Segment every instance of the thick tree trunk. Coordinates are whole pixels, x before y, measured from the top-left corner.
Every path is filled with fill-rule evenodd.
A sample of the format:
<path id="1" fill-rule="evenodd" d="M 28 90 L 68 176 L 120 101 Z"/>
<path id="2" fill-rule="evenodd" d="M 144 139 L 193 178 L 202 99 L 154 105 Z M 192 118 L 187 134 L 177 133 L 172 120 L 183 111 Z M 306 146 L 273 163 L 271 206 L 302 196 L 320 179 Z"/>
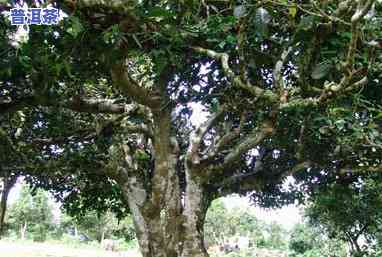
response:
<path id="1" fill-rule="evenodd" d="M 157 210 L 146 208 L 139 203 L 140 195 L 132 193 L 130 189 L 127 194 L 130 209 L 132 212 L 137 236 L 141 252 L 143 257 L 209 257 L 205 248 L 204 241 L 204 234 L 203 227 L 208 203 L 203 196 L 203 191 L 196 182 L 188 182 L 187 191 L 183 199 L 184 207 L 182 215 L 174 216 L 169 215 L 171 211 L 172 206 L 164 206 L 157 216 Z M 178 199 L 181 205 L 183 200 Z M 156 208 L 152 206 L 149 208 Z"/>
<path id="2" fill-rule="evenodd" d="M 0 237 L 1 239 L 4 233 L 4 224 L 5 216 L 6 212 L 7 202 L 9 191 L 4 190 L 1 195 L 0 210 Z"/>
<path id="3" fill-rule="evenodd" d="M 0 237 L 1 239 L 4 233 L 4 224 L 7 206 L 7 202 L 9 193 L 16 181 L 16 177 L 13 177 L 9 178 L 4 178 L 3 185 L 3 189 L 1 193 L 0 206 Z"/>
<path id="4" fill-rule="evenodd" d="M 184 228 L 185 232 L 184 241 L 184 248 L 181 256 L 184 257 L 190 256 L 199 257 L 208 257 L 204 242 L 204 223 L 207 210 L 210 204 L 210 200 L 207 196 L 203 189 L 202 183 L 199 177 L 193 176 L 197 171 L 193 171 L 191 168 L 186 168 L 186 178 L 187 184 L 185 198 L 185 206 L 183 214 L 184 216 Z"/>
<path id="5" fill-rule="evenodd" d="M 155 138 L 153 145 L 155 156 L 155 164 L 154 175 L 150 177 L 151 187 L 147 187 L 147 174 L 136 166 L 132 157 L 132 150 L 128 145 L 124 145 L 125 161 L 124 173 L 126 179 L 121 178 L 119 182 L 121 184 L 133 217 L 136 232 L 141 252 L 143 257 L 209 257 L 204 245 L 203 230 L 203 224 L 209 202 L 205 200 L 202 184 L 188 172 L 186 178 L 186 191 L 184 195 L 181 194 L 180 178 L 176 168 L 179 156 L 179 148 L 175 138 L 171 134 L 170 113 L 154 114 L 154 124 L 153 131 Z"/>

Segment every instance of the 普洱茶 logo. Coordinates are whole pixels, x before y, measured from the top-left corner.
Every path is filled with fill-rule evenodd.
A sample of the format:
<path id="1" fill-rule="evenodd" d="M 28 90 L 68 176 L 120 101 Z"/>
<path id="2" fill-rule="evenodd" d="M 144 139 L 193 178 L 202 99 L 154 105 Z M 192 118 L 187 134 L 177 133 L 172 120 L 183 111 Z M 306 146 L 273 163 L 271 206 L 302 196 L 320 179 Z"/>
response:
<path id="1" fill-rule="evenodd" d="M 10 11 L 10 19 L 12 25 L 53 25 L 58 23 L 59 19 L 59 10 L 56 8 L 27 8 L 29 9 L 21 8 L 12 8 Z"/>

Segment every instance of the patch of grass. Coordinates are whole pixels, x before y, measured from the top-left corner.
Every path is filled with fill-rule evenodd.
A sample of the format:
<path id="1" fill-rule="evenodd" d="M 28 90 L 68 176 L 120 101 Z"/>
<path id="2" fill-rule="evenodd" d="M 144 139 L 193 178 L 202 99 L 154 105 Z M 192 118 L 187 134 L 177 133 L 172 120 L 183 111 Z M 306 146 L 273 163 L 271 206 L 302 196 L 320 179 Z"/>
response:
<path id="1" fill-rule="evenodd" d="M 119 255 L 117 253 L 104 251 L 100 249 L 93 246 L 93 248 L 89 245 L 86 247 L 72 247 L 65 245 L 57 243 L 46 243 L 22 242 L 14 242 L 1 240 L 0 243 L 0 257 L 65 257 L 84 257 L 82 256 L 91 257 L 116 257 Z"/>

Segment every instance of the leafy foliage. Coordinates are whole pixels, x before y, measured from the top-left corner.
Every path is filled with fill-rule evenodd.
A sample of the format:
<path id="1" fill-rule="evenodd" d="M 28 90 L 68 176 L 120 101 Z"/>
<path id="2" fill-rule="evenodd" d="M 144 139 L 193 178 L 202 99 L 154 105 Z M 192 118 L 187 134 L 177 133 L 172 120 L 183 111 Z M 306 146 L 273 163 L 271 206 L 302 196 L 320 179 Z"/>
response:
<path id="1" fill-rule="evenodd" d="M 159 224 L 182 224 L 169 219 L 182 216 L 190 221 L 195 219 L 183 214 L 200 214 L 198 223 L 203 223 L 204 213 L 213 199 L 233 193 L 249 195 L 254 202 L 263 206 L 279 206 L 296 201 L 303 202 L 319 192 L 331 195 L 329 191 L 316 191 L 323 186 L 338 185 L 349 177 L 355 181 L 361 181 L 363 175 L 381 171 L 382 164 L 381 75 L 381 2 L 373 0 L 338 1 L 130 1 L 68 1 L 49 1 L 70 16 L 54 26 L 31 26 L 23 40 L 18 40 L 16 30 L 3 14 L 0 18 L 0 101 L 1 141 L 8 141 L 0 149 L 1 153 L 12 153 L 0 156 L 0 167 L 26 174 L 29 183 L 52 190 L 70 212 L 80 214 L 91 208 L 103 212 L 110 208 L 121 216 L 131 211 L 147 214 L 146 220 L 160 220 Z M 195 105 L 199 105 L 208 117 L 205 123 L 191 124 L 190 119 Z M 292 175 L 297 182 L 287 189 L 283 183 Z M 189 192 L 200 192 L 197 210 L 186 210 L 195 206 L 196 195 Z M 177 215 L 162 215 L 163 210 Z M 156 235 L 159 241 L 168 237 Z M 32 1 L 27 1 L 30 7 L 36 4 Z"/>
<path id="2" fill-rule="evenodd" d="M 127 217 L 122 220 L 118 220 L 114 214 L 110 212 L 105 213 L 101 215 L 94 211 L 86 213 L 83 217 L 75 218 L 68 216 L 64 216 L 62 222 L 62 226 L 65 231 L 76 229 L 78 234 L 80 233 L 86 236 L 88 240 L 96 240 L 100 242 L 104 239 L 124 238 L 125 241 L 130 241 L 135 239 L 135 234 L 131 218 Z"/>
<path id="3" fill-rule="evenodd" d="M 331 238 L 338 238 L 349 244 L 355 255 L 360 254 L 366 249 L 362 248 L 361 240 L 367 243 L 366 247 L 370 249 L 375 242 L 376 237 L 381 230 L 381 217 L 380 213 L 381 203 L 380 187 L 381 185 L 377 175 L 372 177 L 365 177 L 361 179 L 340 184 L 333 184 L 326 188 L 320 190 L 321 192 L 314 196 L 311 203 L 306 210 L 306 214 L 310 221 L 315 224 L 324 228 L 328 233 Z"/>
<path id="4" fill-rule="evenodd" d="M 21 237 L 27 236 L 36 241 L 44 241 L 47 237 L 53 227 L 53 218 L 52 207 L 49 203 L 48 194 L 41 189 L 33 192 L 33 196 L 31 190 L 25 183 L 21 189 L 19 199 L 9 207 L 7 223 L 8 222 L 12 230 L 20 232 Z"/>
<path id="5" fill-rule="evenodd" d="M 250 211 L 242 208 L 228 209 L 224 206 L 224 202 L 217 198 L 212 204 L 207 213 L 204 229 L 205 233 L 205 239 L 208 245 L 218 245 L 222 246 L 229 241 L 241 237 L 248 238 L 250 246 L 254 247 L 272 249 L 281 249 L 285 250 L 286 246 L 286 230 L 277 223 L 269 223 L 269 224 L 257 219 L 255 215 Z"/>
<path id="6" fill-rule="evenodd" d="M 321 230 L 317 227 L 311 225 L 307 223 L 301 223 L 295 225 L 291 232 L 289 243 L 289 249 L 292 250 L 292 253 L 297 256 L 327 256 L 331 255 L 340 256 L 346 256 L 346 248 L 344 244 L 334 238 L 327 238 L 326 234 Z"/>

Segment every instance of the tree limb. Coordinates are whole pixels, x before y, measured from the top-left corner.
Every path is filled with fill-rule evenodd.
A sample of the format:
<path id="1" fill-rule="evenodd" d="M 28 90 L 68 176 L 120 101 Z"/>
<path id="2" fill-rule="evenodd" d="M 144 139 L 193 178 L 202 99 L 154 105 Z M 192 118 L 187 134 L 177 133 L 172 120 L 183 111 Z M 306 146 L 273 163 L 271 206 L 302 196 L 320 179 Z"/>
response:
<path id="1" fill-rule="evenodd" d="M 77 112 L 96 113 L 119 114 L 127 114 L 139 111 L 144 112 L 145 110 L 140 109 L 137 104 L 117 104 L 112 100 L 108 99 L 86 98 L 74 97 L 66 101 L 65 100 L 60 103 L 61 107 L 67 108 Z M 51 105 L 54 106 L 54 102 L 50 101 L 42 102 L 42 105 L 46 104 L 47 106 Z"/>
<path id="2" fill-rule="evenodd" d="M 123 93 L 130 97 L 135 101 L 140 104 L 147 106 L 151 108 L 156 108 L 160 107 L 161 103 L 161 97 L 155 96 L 153 92 L 148 90 L 139 84 L 139 83 L 129 76 L 129 74 L 124 64 L 121 63 L 114 65 L 111 71 L 114 84 L 119 88 L 120 88 Z"/>
<path id="3" fill-rule="evenodd" d="M 261 143 L 265 138 L 274 132 L 274 125 L 269 121 L 265 121 L 263 125 L 260 130 L 253 130 L 255 131 L 235 147 L 232 150 L 227 156 L 226 155 L 222 164 L 221 163 L 221 168 L 223 169 L 230 166 L 233 163 L 239 159 L 242 155 L 243 154 Z"/>
<path id="4" fill-rule="evenodd" d="M 274 84 L 275 86 L 280 92 L 280 94 L 283 88 L 284 90 L 284 86 L 282 70 L 288 59 L 288 57 L 292 50 L 292 47 L 288 47 L 287 49 L 283 51 L 281 55 L 279 60 L 276 62 L 273 73 L 274 80 Z"/>
<path id="5" fill-rule="evenodd" d="M 206 157 L 201 160 L 202 163 L 208 163 L 215 158 L 217 154 L 221 151 L 235 139 L 239 137 L 243 126 L 245 121 L 246 114 L 244 113 L 241 115 L 239 127 L 229 131 L 225 134 L 219 139 L 217 141 L 215 145 L 212 145 L 210 149 L 207 149 L 206 153 Z"/>
<path id="6" fill-rule="evenodd" d="M 224 112 L 223 108 L 222 108 L 216 112 L 218 113 L 215 113 L 204 123 L 199 126 L 190 136 L 190 144 L 186 155 L 186 159 L 188 163 L 192 165 L 195 164 L 199 164 L 200 162 L 200 157 L 198 151 L 200 150 L 200 146 L 205 135 L 216 123 L 221 116 L 222 116 Z"/>
<path id="7" fill-rule="evenodd" d="M 380 165 L 371 166 L 367 166 L 351 167 L 346 167 L 341 169 L 340 172 L 341 173 L 345 173 L 349 172 L 359 174 L 370 172 L 382 172 L 382 164 L 378 164 Z"/>
<path id="8" fill-rule="evenodd" d="M 30 96 L 31 97 L 25 97 L 21 99 L 16 100 L 12 101 L 10 98 L 8 101 L 0 101 L 0 114 L 3 114 L 12 113 L 22 109 L 27 106 L 32 105 L 34 105 L 34 97 Z"/>
<path id="9" fill-rule="evenodd" d="M 266 100 L 271 103 L 275 103 L 278 102 L 278 98 L 276 94 L 275 94 L 270 90 L 266 90 L 252 84 L 248 81 L 243 81 L 240 76 L 236 75 L 233 71 L 229 66 L 229 55 L 226 53 L 219 53 L 212 50 L 199 47 L 192 47 L 193 50 L 199 53 L 204 54 L 214 59 L 221 61 L 222 67 L 225 74 L 235 87 L 241 88 L 250 93 L 257 98 L 261 98 Z"/>
<path id="10" fill-rule="evenodd" d="M 368 12 L 372 6 L 375 0 L 360 0 L 359 2 L 358 0 L 358 5 L 356 11 L 353 15 L 351 19 L 351 34 L 352 34 L 350 43 L 349 47 L 345 64 L 345 68 L 349 69 L 349 70 L 353 69 L 354 62 L 357 45 L 359 37 L 359 27 L 358 29 L 359 22 Z"/>
<path id="11" fill-rule="evenodd" d="M 123 128 L 127 130 L 127 132 L 132 133 L 138 133 L 143 134 L 147 137 L 153 139 L 154 137 L 153 132 L 145 123 L 137 124 L 131 122 L 127 122 L 122 124 Z"/>
<path id="12" fill-rule="evenodd" d="M 238 191 L 237 187 L 239 187 L 239 191 L 242 193 L 252 192 L 255 187 L 261 187 L 261 181 L 258 176 L 260 172 L 264 171 L 263 166 L 259 166 L 252 171 L 245 173 L 233 174 L 229 177 L 223 180 L 214 185 L 220 188 L 221 196 L 229 195 Z M 312 163 L 308 161 L 299 163 L 284 172 L 280 176 L 280 180 L 304 168 L 310 167 Z"/>
<path id="13" fill-rule="evenodd" d="M 137 104 L 120 104 L 114 103 L 114 101 L 109 99 L 87 98 L 85 97 L 75 96 L 69 99 L 65 100 L 58 99 L 53 97 L 45 96 L 30 96 L 8 102 L 4 103 L 0 103 L 0 114 L 5 114 L 17 111 L 29 106 L 59 107 L 66 108 L 78 112 L 94 113 L 117 114 L 123 114 L 138 113 L 142 114 L 147 113 L 148 109 L 141 106 Z"/>

